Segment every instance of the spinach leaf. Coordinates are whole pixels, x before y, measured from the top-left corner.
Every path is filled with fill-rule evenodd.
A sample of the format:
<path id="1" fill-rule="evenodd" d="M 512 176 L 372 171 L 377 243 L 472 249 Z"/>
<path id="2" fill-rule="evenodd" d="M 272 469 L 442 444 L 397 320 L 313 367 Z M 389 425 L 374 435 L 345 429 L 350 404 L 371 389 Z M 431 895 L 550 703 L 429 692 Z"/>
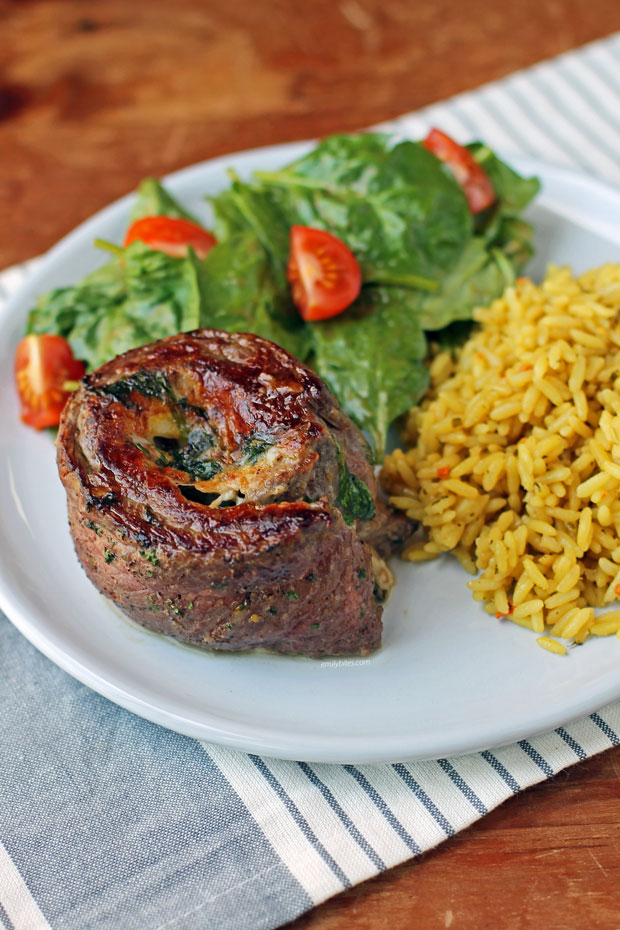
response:
<path id="1" fill-rule="evenodd" d="M 176 258 L 152 249 L 140 242 L 134 242 L 125 251 L 125 279 L 127 294 L 125 309 L 128 318 L 140 325 L 147 324 L 152 340 L 199 327 L 202 298 L 201 277 L 204 273 L 202 264 L 191 250 L 186 258 Z"/>
<path id="2" fill-rule="evenodd" d="M 147 178 L 142 181 L 138 188 L 136 198 L 130 214 L 130 223 L 148 216 L 160 215 L 186 219 L 199 223 L 194 216 L 183 208 L 165 189 L 159 180 L 155 178 Z"/>
<path id="3" fill-rule="evenodd" d="M 460 346 L 468 339 L 476 325 L 473 320 L 457 320 L 440 330 L 433 332 L 427 332 L 428 342 L 435 343 L 443 350 L 454 349 Z"/>
<path id="4" fill-rule="evenodd" d="M 122 307 L 125 297 L 125 290 L 123 270 L 118 260 L 113 260 L 88 276 L 79 284 L 73 287 L 57 288 L 40 298 L 28 317 L 27 333 L 52 333 L 60 335 L 68 340 L 75 356 L 85 361 L 90 369 L 97 366 L 100 355 L 99 347 L 101 340 L 112 347 L 115 339 L 124 345 L 122 316 Z"/>
<path id="5" fill-rule="evenodd" d="M 274 278 L 271 260 L 253 230 L 248 230 L 215 246 L 206 256 L 203 266 L 200 325 L 230 332 L 251 332 L 276 343 L 302 360 L 307 356 L 310 348 L 310 334 L 291 302 L 287 288 L 282 291 Z"/>
<path id="6" fill-rule="evenodd" d="M 154 397 L 172 403 L 174 399 L 170 383 L 166 374 L 160 370 L 145 369 L 118 381 L 100 386 L 96 390 L 103 394 L 111 395 L 123 403 L 127 403 L 133 390 L 146 396 Z"/>
<path id="7" fill-rule="evenodd" d="M 407 304 L 389 288 L 367 287 L 353 306 L 340 316 L 312 325 L 314 353 L 312 360 L 313 366 L 340 401 L 342 407 L 369 436 L 377 461 L 383 456 L 389 424 L 419 399 L 428 385 L 428 372 L 423 360 L 426 354 L 426 340 L 421 326 Z"/>
<path id="8" fill-rule="evenodd" d="M 450 173 L 445 171 L 438 159 L 417 143 L 402 142 L 389 149 L 387 136 L 372 134 L 366 136 L 336 136 L 324 141 L 313 152 L 281 171 L 258 174 L 260 184 L 254 195 L 272 196 L 289 226 L 295 223 L 326 229 L 346 242 L 360 263 L 364 282 L 401 283 L 434 291 L 439 285 L 441 274 L 457 260 L 472 230 L 472 218 L 462 191 Z"/>
<path id="9" fill-rule="evenodd" d="M 116 356 L 151 340 L 149 330 L 127 319 L 122 302 L 107 311 L 99 305 L 89 317 L 84 316 L 77 320 L 74 328 L 67 337 L 75 356 L 85 362 L 88 371 L 93 370 Z"/>
<path id="10" fill-rule="evenodd" d="M 187 472 L 191 480 L 207 481 L 212 478 L 221 471 L 221 465 L 218 461 L 208 458 L 207 454 L 213 445 L 213 435 L 200 427 L 194 427 L 189 433 L 186 445 L 179 449 L 172 451 L 168 462 L 164 459 L 163 464 L 169 464 L 176 469 Z"/>
<path id="11" fill-rule="evenodd" d="M 30 312 L 27 325 L 27 333 L 53 333 L 68 338 L 77 322 L 84 317 L 89 318 L 98 307 L 104 308 L 107 313 L 124 300 L 124 290 L 121 270 L 118 262 L 112 261 L 88 276 L 79 284 L 73 287 L 56 288 L 47 294 L 39 298 L 35 306 Z"/>
<path id="12" fill-rule="evenodd" d="M 501 250 L 512 265 L 516 274 L 520 271 L 533 253 L 531 225 L 520 217 L 520 213 L 531 201 L 541 188 L 538 178 L 523 178 L 501 160 L 484 144 L 478 142 L 470 144 L 468 148 L 490 177 L 497 199 L 495 207 L 483 217 L 484 222 L 480 231 L 490 247 Z"/>
<path id="13" fill-rule="evenodd" d="M 349 470 L 342 449 L 334 439 L 336 445 L 339 477 L 338 506 L 346 523 L 350 525 L 357 519 L 371 520 L 375 517 L 376 509 L 374 499 L 365 483 L 357 476 Z"/>
<path id="14" fill-rule="evenodd" d="M 208 453 L 214 445 L 214 438 L 212 432 L 202 426 L 194 426 L 188 430 L 189 423 L 184 422 L 180 431 L 184 444 L 180 445 L 178 440 L 167 437 L 154 437 L 154 445 L 160 452 L 154 462 L 161 467 L 170 467 L 186 473 L 192 481 L 208 481 L 223 470 L 221 464 L 215 459 L 209 458 Z M 202 502 L 210 502 L 194 495 L 190 499 Z M 171 408 L 174 416 L 175 399 L 171 398 Z M 211 500 L 218 496 L 213 494 Z M 184 487 L 183 494 L 188 489 Z M 203 492 L 194 492 L 199 495 Z"/>
<path id="15" fill-rule="evenodd" d="M 468 243 L 456 264 L 444 275 L 441 290 L 436 294 L 423 294 L 411 292 L 401 292 L 403 299 L 418 316 L 419 324 L 426 330 L 438 330 L 457 320 L 471 319 L 475 307 L 485 304 L 495 297 L 500 295 L 506 286 L 514 283 L 514 268 L 498 249 L 490 249 L 481 237 L 474 237 Z"/>
<path id="16" fill-rule="evenodd" d="M 84 361 L 89 371 L 131 348 L 180 332 L 195 329 L 200 325 L 202 298 L 202 265 L 191 251 L 187 258 L 175 258 L 154 250 L 137 241 L 131 244 L 123 253 L 73 287 L 58 289 L 41 298 L 29 315 L 28 332 L 51 332 L 61 335 L 68 340 L 75 356 Z"/>
<path id="17" fill-rule="evenodd" d="M 425 330 L 436 334 L 472 317 L 474 307 L 494 299 L 522 268 L 532 252 L 532 230 L 520 214 L 538 190 L 538 180 L 522 178 L 479 142 L 468 147 L 490 176 L 498 199 L 493 206 L 472 218 L 464 194 L 448 168 L 417 142 L 395 142 L 383 133 L 331 136 L 295 162 L 277 172 L 259 173 L 251 184 L 232 176 L 231 187 L 212 199 L 218 243 L 201 262 L 191 251 L 187 258 L 171 258 L 136 241 L 76 287 L 56 289 L 39 301 L 29 317 L 28 332 L 56 332 L 68 339 L 74 352 L 91 369 L 134 346 L 198 327 L 252 332 L 277 343 L 302 360 L 309 360 L 339 399 L 343 408 L 369 434 L 378 458 L 383 453 L 388 425 L 421 396 L 427 383 Z M 359 299 L 340 316 L 317 323 L 303 323 L 292 302 L 286 274 L 291 226 L 299 224 L 325 229 L 346 242 L 359 260 L 364 284 Z M 159 214 L 195 220 L 154 178 L 142 182 L 130 219 Z"/>
<path id="18" fill-rule="evenodd" d="M 258 179 L 269 181 L 281 176 L 289 177 L 293 175 L 305 178 L 305 184 L 319 187 L 330 185 L 336 190 L 347 188 L 360 193 L 370 190 L 385 188 L 385 183 L 381 180 L 385 175 L 385 166 L 389 159 L 390 135 L 382 133 L 362 133 L 360 134 L 337 134 L 324 139 L 308 153 L 278 172 L 255 172 Z"/>
<path id="19" fill-rule="evenodd" d="M 221 233 L 224 223 L 227 227 L 224 239 L 237 232 L 252 231 L 261 245 L 270 261 L 272 273 L 276 286 L 282 290 L 286 290 L 286 267 L 289 251 L 289 234 L 290 222 L 268 191 L 245 184 L 233 175 L 233 184 L 224 196 L 224 213 L 220 204 L 220 198 L 213 198 L 213 203 L 216 219 L 216 227 Z"/>
<path id="20" fill-rule="evenodd" d="M 476 160 L 490 177 L 499 206 L 502 211 L 517 214 L 527 206 L 537 194 L 540 188 L 540 182 L 536 177 L 524 178 L 497 157 L 487 146 L 480 142 L 474 142 L 467 146 Z"/>
<path id="21" fill-rule="evenodd" d="M 267 450 L 271 448 L 274 444 L 275 440 L 255 435 L 247 438 L 242 445 L 242 453 L 244 464 L 255 464 Z"/>

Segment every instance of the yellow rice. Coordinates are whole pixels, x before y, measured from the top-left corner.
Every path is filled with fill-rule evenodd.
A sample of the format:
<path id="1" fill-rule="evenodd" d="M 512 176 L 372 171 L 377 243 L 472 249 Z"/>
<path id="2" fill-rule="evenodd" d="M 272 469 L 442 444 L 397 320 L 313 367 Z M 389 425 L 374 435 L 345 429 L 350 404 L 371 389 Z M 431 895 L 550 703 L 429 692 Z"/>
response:
<path id="1" fill-rule="evenodd" d="M 536 632 L 541 647 L 562 653 L 562 644 L 541 634 L 580 643 L 589 635 L 620 635 L 620 610 L 596 616 L 594 609 L 615 602 L 620 595 L 620 265 L 606 265 L 575 278 L 567 268 L 550 267 L 541 286 L 522 278 L 489 307 L 475 311 L 480 327 L 458 352 L 438 351 L 430 364 L 431 390 L 421 406 L 410 411 L 404 438 L 407 448 L 386 457 L 381 479 L 394 505 L 422 524 L 425 536 L 406 548 L 404 558 L 420 562 L 451 551 L 475 578 L 468 583 L 474 597 L 488 613 L 507 618 Z"/>

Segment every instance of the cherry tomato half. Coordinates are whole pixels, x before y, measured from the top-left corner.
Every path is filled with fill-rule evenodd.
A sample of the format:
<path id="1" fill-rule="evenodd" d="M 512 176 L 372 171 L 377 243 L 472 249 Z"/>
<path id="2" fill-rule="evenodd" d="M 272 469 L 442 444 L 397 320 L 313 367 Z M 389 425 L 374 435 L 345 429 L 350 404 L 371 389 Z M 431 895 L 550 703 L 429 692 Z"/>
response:
<path id="1" fill-rule="evenodd" d="M 153 249 L 162 251 L 173 257 L 185 257 L 189 245 L 201 260 L 217 242 L 212 234 L 196 223 L 186 219 L 163 216 L 150 216 L 138 220 L 131 224 L 127 232 L 124 243 L 125 247 L 135 240 L 140 240 Z"/>
<path id="2" fill-rule="evenodd" d="M 292 288 L 293 299 L 303 319 L 309 321 L 321 320 L 339 314 L 351 304 L 359 294 L 362 282 L 360 269 L 356 258 L 345 243 L 326 231 L 303 226 L 292 226 L 290 233 L 290 256 L 287 271 L 287 276 Z"/>
<path id="3" fill-rule="evenodd" d="M 24 423 L 37 429 L 58 425 L 62 411 L 66 401 L 85 372 L 85 364 L 75 359 L 67 341 L 58 335 L 42 334 L 32 334 L 23 338 L 18 345 L 15 357 L 15 377 L 21 405 L 21 418 Z"/>
<path id="4" fill-rule="evenodd" d="M 460 145 L 440 130 L 432 128 L 422 145 L 448 166 L 465 194 L 471 213 L 477 213 L 485 209 L 495 201 L 495 195 L 490 178 L 484 170 L 476 161 L 469 150 Z"/>

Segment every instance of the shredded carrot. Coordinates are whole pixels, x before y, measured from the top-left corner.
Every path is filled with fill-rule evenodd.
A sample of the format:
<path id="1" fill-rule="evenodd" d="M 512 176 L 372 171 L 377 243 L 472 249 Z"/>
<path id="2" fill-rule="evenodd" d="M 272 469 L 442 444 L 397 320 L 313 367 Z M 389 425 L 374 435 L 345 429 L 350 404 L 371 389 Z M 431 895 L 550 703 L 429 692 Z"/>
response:
<path id="1" fill-rule="evenodd" d="M 616 595 L 620 597 L 620 583 L 616 585 L 614 589 Z"/>
<path id="2" fill-rule="evenodd" d="M 450 466 L 442 466 L 437 469 L 436 473 L 438 478 L 443 479 L 449 477 L 450 473 Z"/>

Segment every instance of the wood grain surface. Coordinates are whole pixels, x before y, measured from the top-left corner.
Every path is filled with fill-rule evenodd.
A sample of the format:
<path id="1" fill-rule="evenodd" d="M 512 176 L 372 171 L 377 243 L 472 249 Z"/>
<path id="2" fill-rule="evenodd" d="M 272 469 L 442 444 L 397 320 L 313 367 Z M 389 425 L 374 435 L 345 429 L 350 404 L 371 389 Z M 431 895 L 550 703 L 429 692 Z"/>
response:
<path id="1" fill-rule="evenodd" d="M 145 174 L 164 173 L 214 155 L 254 146 L 364 127 L 495 78 L 620 28 L 619 0 L 517 0 L 502 4 L 484 0 L 316 0 L 309 5 L 277 0 L 0 0 L 0 267 L 41 252 L 92 212 L 132 189 Z"/>
<path id="2" fill-rule="evenodd" d="M 287 926 L 287 930 L 488 930 L 618 930 L 620 926 L 620 746 L 564 772 L 510 800 L 465 831 L 419 859 L 404 864 L 337 897 Z"/>
<path id="3" fill-rule="evenodd" d="M 367 126 L 482 83 L 620 29 L 619 0 L 459 0 L 317 0 L 305 5 L 284 0 L 12 0 L 0 2 L 0 267 L 37 255 L 91 213 L 129 190 L 146 174 L 161 174 L 224 152 Z M 514 799 L 438 849 L 339 896 L 289 926 L 295 930 L 399 930 L 452 927 L 456 930 L 518 930 L 543 926 L 547 930 L 620 930 L 620 747 L 576 767 Z"/>

